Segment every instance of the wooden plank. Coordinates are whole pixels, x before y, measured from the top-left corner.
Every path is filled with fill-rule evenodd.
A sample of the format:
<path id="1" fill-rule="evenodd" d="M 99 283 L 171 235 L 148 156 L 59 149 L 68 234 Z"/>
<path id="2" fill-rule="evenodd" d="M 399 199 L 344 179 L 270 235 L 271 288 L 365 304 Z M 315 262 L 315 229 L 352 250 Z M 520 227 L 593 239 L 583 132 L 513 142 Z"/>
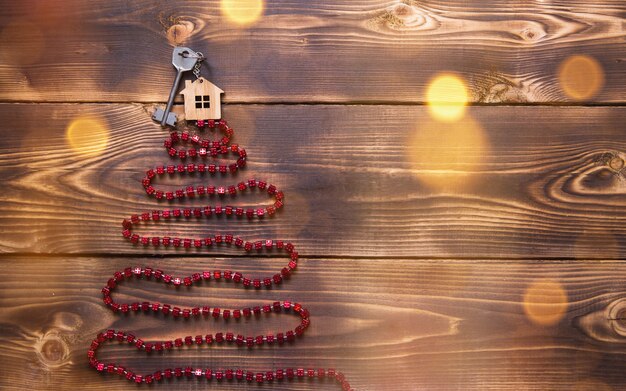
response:
<path id="1" fill-rule="evenodd" d="M 185 44 L 209 55 L 207 77 L 226 91 L 225 102 L 424 102 L 427 84 L 438 72 L 456 72 L 469 82 L 471 102 L 491 103 L 514 102 L 572 102 L 559 87 L 557 73 L 561 62 L 573 55 L 588 55 L 598 60 L 605 86 L 590 101 L 600 103 L 626 102 L 625 4 L 622 0 L 582 1 L 518 2 L 502 1 L 390 1 L 386 0 L 350 1 L 291 1 L 269 2 L 262 18 L 250 27 L 238 28 L 221 15 L 218 1 L 193 2 L 189 1 L 165 2 L 112 0 L 86 3 L 74 1 L 67 3 L 23 1 L 5 4 L 0 19 L 1 32 L 0 101 L 162 102 L 166 100 L 174 75 L 170 63 L 172 45 Z M 587 81 L 591 75 L 589 70 L 581 69 Z"/>
<path id="2" fill-rule="evenodd" d="M 465 118 L 453 125 L 431 122 L 424 107 L 386 106 L 227 105 L 224 112 L 236 132 L 233 141 L 248 149 L 249 164 L 234 179 L 193 178 L 194 183 L 234 183 L 256 177 L 274 183 L 287 194 L 285 208 L 273 218 L 251 222 L 228 218 L 181 221 L 160 226 L 153 233 L 195 237 L 230 231 L 252 241 L 267 238 L 293 241 L 301 253 L 310 256 L 443 257 L 622 258 L 626 255 L 625 140 L 626 107 L 472 107 Z M 121 237 L 121 221 L 132 214 L 155 209 L 207 205 L 207 200 L 169 204 L 147 196 L 140 183 L 147 169 L 173 162 L 162 147 L 165 132 L 149 120 L 149 113 L 142 105 L 84 104 L 2 104 L 0 110 L 5 126 L 0 145 L 0 172 L 5 188 L 0 196 L 1 244 L 2 252 L 73 253 L 111 253 L 152 254 L 155 250 L 133 246 Z M 80 155 L 81 149 L 73 149 L 65 133 L 68 125 L 81 118 L 100 118 L 109 133 L 107 148 L 99 155 Z M 240 205 L 263 204 L 268 200 L 260 196 L 245 195 L 226 202 Z M 196 251 L 164 251 L 178 256 Z M 180 185 L 189 179 L 176 179 Z"/>
<path id="3" fill-rule="evenodd" d="M 626 261 L 585 261 L 576 264 L 545 261 L 493 261 L 354 259 L 304 259 L 298 272 L 277 290 L 245 291 L 225 282 L 175 291 L 147 281 L 122 283 L 117 292 L 120 299 L 168 302 L 178 305 L 204 305 L 238 308 L 280 300 L 297 300 L 311 310 L 311 327 L 302 339 L 284 347 L 265 347 L 252 349 L 194 347 L 175 354 L 153 354 L 149 357 L 123 347 L 110 346 L 99 356 L 144 373 L 160 367 L 191 365 L 216 368 L 241 367 L 259 369 L 278 366 L 335 367 L 345 372 L 356 389 L 395 390 L 497 389 L 502 390 L 536 389 L 569 390 L 591 384 L 614 390 L 626 388 L 626 330 L 622 321 L 613 320 L 615 313 L 626 309 L 625 293 Z M 86 352 L 93 337 L 104 328 L 122 329 L 153 340 L 221 331 L 224 323 L 212 320 L 175 321 L 160 315 L 115 315 L 102 305 L 100 289 L 113 272 L 134 265 L 150 265 L 181 276 L 208 269 L 225 268 L 263 274 L 277 270 L 277 260 L 217 259 L 195 258 L 184 260 L 70 257 L 37 257 L 3 256 L 0 263 L 5 271 L 0 289 L 0 324 L 2 328 L 0 358 L 3 369 L 0 384 L 3 390 L 37 389 L 135 389 L 135 385 L 111 375 L 103 377 L 87 366 Z M 291 316 L 273 316 L 258 322 L 228 322 L 227 329 L 249 333 L 272 332 L 276 326 L 293 327 Z M 263 389 L 311 390 L 336 388 L 314 382 L 295 382 L 259 387 Z M 168 384 L 168 389 L 196 389 L 196 380 Z M 538 289 L 538 300 L 528 293 Z M 227 383 L 225 389 L 240 389 Z M 536 323 L 540 320 L 550 320 L 549 324 Z"/>

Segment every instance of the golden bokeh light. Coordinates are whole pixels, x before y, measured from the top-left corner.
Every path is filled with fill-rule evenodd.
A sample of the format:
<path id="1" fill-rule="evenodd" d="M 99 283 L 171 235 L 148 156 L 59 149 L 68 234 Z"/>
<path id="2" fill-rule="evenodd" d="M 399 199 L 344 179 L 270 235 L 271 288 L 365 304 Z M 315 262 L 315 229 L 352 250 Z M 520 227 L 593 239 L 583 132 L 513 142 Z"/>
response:
<path id="1" fill-rule="evenodd" d="M 602 66 L 592 57 L 585 55 L 575 55 L 567 58 L 560 65 L 558 71 L 558 77 L 560 86 L 564 93 L 570 98 L 576 100 L 585 100 L 593 97 L 604 86 L 604 74 Z"/>
<path id="2" fill-rule="evenodd" d="M 430 113 L 434 119 L 445 122 L 453 122 L 463 118 L 469 98 L 467 85 L 459 76 L 452 74 L 439 74 L 429 84 L 426 94 L 426 101 L 428 105 Z"/>
<path id="3" fill-rule="evenodd" d="M 264 8 L 264 0 L 221 0 L 221 11 L 223 15 L 225 15 L 228 20 L 239 25 L 248 25 L 257 21 L 262 15 Z"/>
<path id="4" fill-rule="evenodd" d="M 98 118 L 90 116 L 85 116 L 74 119 L 67 128 L 66 133 L 66 140 L 73 151 L 78 154 L 85 156 L 98 156 L 106 149 L 110 137 L 108 128 L 104 121 Z"/>
<path id="5" fill-rule="evenodd" d="M 524 294 L 523 303 L 524 310 L 528 319 L 537 324 L 547 326 L 553 325 L 559 322 L 564 316 L 568 306 L 568 300 L 566 291 L 559 282 L 549 279 L 540 279 L 529 285 Z"/>
<path id="6" fill-rule="evenodd" d="M 477 171 L 480 165 L 484 163 L 490 150 L 490 144 L 481 125 L 470 116 L 467 116 L 461 120 L 454 122 L 440 122 L 429 120 L 419 124 L 409 141 L 408 156 L 412 168 L 420 180 L 430 188 L 442 191 L 456 191 L 460 188 L 464 188 L 477 178 Z"/>

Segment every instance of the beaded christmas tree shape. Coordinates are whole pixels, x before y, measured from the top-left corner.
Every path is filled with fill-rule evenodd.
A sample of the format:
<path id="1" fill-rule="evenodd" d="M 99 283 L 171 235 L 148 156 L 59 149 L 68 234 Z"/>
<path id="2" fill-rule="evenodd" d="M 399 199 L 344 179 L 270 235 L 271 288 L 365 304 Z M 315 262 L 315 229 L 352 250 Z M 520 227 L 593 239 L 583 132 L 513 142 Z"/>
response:
<path id="1" fill-rule="evenodd" d="M 173 131 L 163 145 L 171 158 L 180 160 L 177 164 L 158 165 L 148 170 L 142 181 L 146 194 L 168 205 L 185 198 L 204 199 L 212 203 L 203 207 L 167 208 L 148 211 L 132 215 L 122 223 L 122 235 L 134 246 L 151 247 L 165 251 L 177 248 L 209 251 L 223 246 L 240 249 L 246 254 L 266 252 L 285 255 L 287 263 L 273 275 L 258 277 L 231 270 L 202 270 L 188 276 L 178 277 L 161 270 L 145 266 L 128 267 L 114 273 L 102 290 L 104 304 L 115 313 L 158 313 L 176 319 L 219 319 L 226 323 L 253 319 L 261 320 L 260 314 L 285 313 L 294 315 L 299 322 L 294 328 L 256 336 L 239 334 L 228 330 L 202 335 L 180 337 L 161 341 L 147 341 L 129 332 L 110 329 L 99 333 L 92 342 L 87 354 L 90 366 L 102 373 L 113 373 L 139 384 L 159 383 L 169 379 L 197 378 L 206 380 L 214 384 L 228 384 L 232 382 L 283 382 L 295 379 L 305 379 L 336 383 L 342 390 L 353 390 L 343 374 L 333 369 L 292 367 L 276 368 L 260 372 L 237 368 L 179 367 L 158 369 L 149 373 L 140 374 L 117 363 L 100 361 L 96 354 L 105 343 L 116 343 L 151 354 L 163 354 L 175 350 L 186 349 L 193 345 L 206 346 L 230 345 L 240 349 L 250 349 L 266 345 L 278 347 L 293 343 L 303 335 L 311 323 L 309 311 L 300 304 L 292 301 L 278 301 L 259 306 L 230 309 L 208 306 L 185 308 L 158 302 L 120 302 L 113 299 L 112 292 L 121 284 L 137 283 L 143 280 L 151 280 L 180 289 L 219 280 L 226 280 L 242 288 L 251 290 L 268 289 L 289 279 L 297 268 L 299 255 L 293 244 L 271 239 L 249 241 L 230 233 L 195 238 L 141 234 L 135 231 L 149 224 L 155 225 L 163 221 L 185 221 L 218 217 L 247 220 L 272 218 L 284 206 L 284 193 L 275 186 L 262 180 L 250 179 L 228 186 L 216 186 L 209 183 L 185 186 L 175 190 L 158 189 L 153 183 L 154 178 L 191 175 L 202 178 L 235 174 L 247 164 L 246 150 L 229 142 L 235 133 L 224 119 L 214 120 L 206 109 L 204 95 L 198 101 L 195 94 L 199 91 L 189 83 L 184 90 L 186 107 L 190 96 L 196 118 L 190 118 L 186 110 L 187 119 L 196 119 L 198 131 L 194 133 Z M 244 207 L 230 205 L 236 195 L 247 192 L 261 192 L 270 198 L 270 203 L 263 207 Z M 201 131 L 219 131 L 223 134 L 215 140 L 203 138 Z M 207 93 L 207 102 L 216 102 L 215 96 L 203 89 L 201 93 Z M 222 161 L 231 154 L 236 158 L 228 165 Z M 216 87 L 209 87 L 218 97 L 223 91 Z M 166 119 L 169 109 L 161 117 Z M 186 47 L 187 53 L 195 53 Z M 221 115 L 218 105 L 217 113 Z M 178 146 L 184 143 L 187 147 Z"/>

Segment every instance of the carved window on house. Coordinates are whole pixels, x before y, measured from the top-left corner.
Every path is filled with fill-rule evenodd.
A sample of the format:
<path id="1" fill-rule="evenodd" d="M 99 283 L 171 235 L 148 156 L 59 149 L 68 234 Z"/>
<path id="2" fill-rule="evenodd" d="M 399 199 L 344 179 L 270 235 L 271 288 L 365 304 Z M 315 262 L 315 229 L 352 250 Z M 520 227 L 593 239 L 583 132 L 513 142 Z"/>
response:
<path id="1" fill-rule="evenodd" d="M 208 95 L 196 95 L 195 98 L 195 106 L 197 109 L 206 108 L 210 108 L 210 96 Z"/>

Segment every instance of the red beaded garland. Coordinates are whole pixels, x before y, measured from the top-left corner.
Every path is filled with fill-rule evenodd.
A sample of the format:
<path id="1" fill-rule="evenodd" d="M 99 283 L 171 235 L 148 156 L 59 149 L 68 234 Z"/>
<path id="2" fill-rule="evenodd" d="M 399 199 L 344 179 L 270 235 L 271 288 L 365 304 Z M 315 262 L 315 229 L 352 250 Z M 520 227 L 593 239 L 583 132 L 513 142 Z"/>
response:
<path id="1" fill-rule="evenodd" d="M 90 365 L 100 372 L 116 373 L 137 384 L 159 382 L 165 379 L 193 377 L 221 382 L 225 379 L 258 383 L 288 380 L 296 378 L 319 379 L 334 379 L 343 391 L 353 390 L 342 373 L 333 369 L 295 368 L 282 368 L 261 372 L 245 371 L 241 369 L 183 368 L 168 368 L 144 375 L 137 374 L 126 368 L 113 363 L 105 363 L 97 359 L 96 354 L 104 342 L 116 341 L 149 353 L 189 348 L 193 345 L 227 344 L 250 348 L 257 346 L 290 343 L 303 334 L 310 324 L 309 311 L 300 304 L 288 301 L 276 302 L 251 308 L 229 309 L 208 306 L 188 308 L 180 308 L 169 304 L 144 302 L 140 303 L 117 303 L 111 296 L 112 291 L 123 281 L 147 279 L 178 287 L 189 287 L 215 280 L 225 279 L 246 289 L 270 288 L 283 282 L 297 268 L 298 254 L 291 243 L 268 239 L 261 241 L 250 242 L 231 234 L 218 234 L 200 238 L 174 238 L 167 236 L 142 236 L 132 232 L 134 226 L 162 220 L 199 218 L 223 215 L 232 218 L 262 219 L 275 214 L 284 204 L 284 193 L 265 181 L 252 179 L 229 186 L 198 185 L 167 191 L 156 189 L 152 181 L 160 176 L 183 175 L 222 175 L 233 174 L 246 165 L 247 152 L 236 144 L 228 145 L 234 133 L 225 120 L 216 121 L 198 122 L 199 127 L 219 128 L 225 135 L 216 141 L 201 138 L 198 134 L 172 132 L 164 145 L 170 156 L 179 158 L 183 163 L 176 165 L 158 166 L 147 171 L 142 183 L 147 194 L 159 200 L 172 201 L 176 199 L 201 197 L 214 198 L 225 204 L 239 193 L 256 189 L 265 192 L 274 199 L 273 203 L 263 208 L 247 208 L 218 204 L 201 207 L 158 210 L 133 215 L 123 221 L 123 236 L 135 245 L 193 248 L 212 248 L 216 246 L 234 246 L 246 252 L 258 251 L 285 252 L 289 262 L 276 274 L 262 278 L 254 278 L 232 270 L 206 270 L 183 277 L 175 277 L 161 270 L 148 267 L 130 267 L 115 273 L 102 290 L 104 303 L 114 312 L 153 312 L 176 318 L 213 318 L 226 320 L 258 317 L 262 313 L 292 313 L 299 316 L 301 322 L 292 330 L 280 331 L 275 334 L 246 336 L 227 331 L 213 334 L 182 337 L 166 341 L 144 341 L 129 333 L 110 329 L 97 335 L 87 353 Z M 231 164 L 184 163 L 187 158 L 197 158 L 202 159 L 223 157 L 231 153 L 237 156 L 236 162 Z M 181 141 L 191 143 L 193 147 L 186 150 L 174 146 Z"/>

